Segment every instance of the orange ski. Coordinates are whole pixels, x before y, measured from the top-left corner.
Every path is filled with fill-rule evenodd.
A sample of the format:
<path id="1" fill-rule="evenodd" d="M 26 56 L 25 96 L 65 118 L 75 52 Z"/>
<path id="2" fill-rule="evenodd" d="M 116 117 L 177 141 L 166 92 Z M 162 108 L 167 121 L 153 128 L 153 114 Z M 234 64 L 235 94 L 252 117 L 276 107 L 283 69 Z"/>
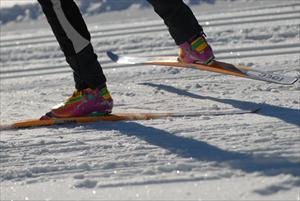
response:
<path id="1" fill-rule="evenodd" d="M 101 116 L 82 117 L 64 118 L 54 118 L 47 120 L 42 120 L 38 119 L 28 120 L 21 121 L 10 124 L 4 125 L 0 125 L 0 130 L 19 129 L 23 128 L 36 127 L 41 127 L 54 125 L 69 124 L 78 124 L 95 122 L 102 121 L 129 121 L 146 120 L 163 118 L 174 117 L 174 118 L 179 117 L 185 117 L 208 116 L 232 115 L 252 113 L 258 112 L 258 109 L 254 109 L 252 110 L 242 110 L 220 111 L 216 111 L 188 113 L 118 113 Z"/>
<path id="2" fill-rule="evenodd" d="M 110 59 L 120 64 L 125 64 L 134 65 L 138 64 L 147 65 L 153 65 L 173 67 L 190 68 L 218 73 L 236 76 L 251 79 L 263 81 L 280 84 L 289 85 L 293 84 L 299 79 L 296 77 L 291 77 L 279 74 L 274 74 L 269 72 L 253 69 L 246 66 L 236 65 L 219 61 L 215 61 L 212 65 L 208 65 L 193 63 L 189 64 L 180 62 L 177 61 L 177 57 L 164 56 L 142 57 L 144 56 L 137 57 L 139 56 L 121 56 L 114 53 L 108 50 L 107 54 Z"/>

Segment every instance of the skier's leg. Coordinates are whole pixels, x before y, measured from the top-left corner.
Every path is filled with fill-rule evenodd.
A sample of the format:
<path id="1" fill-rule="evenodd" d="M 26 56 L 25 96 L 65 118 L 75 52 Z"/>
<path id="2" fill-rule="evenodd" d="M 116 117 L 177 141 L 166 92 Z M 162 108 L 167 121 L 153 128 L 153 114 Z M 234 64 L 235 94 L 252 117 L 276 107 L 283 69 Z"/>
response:
<path id="1" fill-rule="evenodd" d="M 147 0 L 153 6 L 155 11 L 164 21 L 168 28 L 171 35 L 174 39 L 177 45 L 179 45 L 199 33 L 202 32 L 202 28 L 199 24 L 197 20 L 189 7 L 181 0 Z"/>
<path id="2" fill-rule="evenodd" d="M 180 51 L 179 58 L 182 62 L 191 63 L 195 63 L 193 62 L 208 64 L 213 61 L 214 57 L 211 47 L 207 43 L 205 36 L 202 29 L 190 8 L 181 0 L 147 0 L 153 6 L 155 11 L 164 21 L 168 28 L 171 35 L 175 41 L 176 44 L 180 46 Z"/>
<path id="3" fill-rule="evenodd" d="M 73 0 L 38 0 L 57 39 L 69 65 L 70 65 L 74 72 L 74 77 L 76 85 L 76 89 L 72 96 L 65 101 L 62 105 L 57 108 L 54 108 L 40 119 L 72 117 L 100 114 L 110 113 L 112 111 L 113 101 L 106 87 L 106 80 L 96 55 L 90 42 L 90 34 L 79 10 Z"/>
<path id="4" fill-rule="evenodd" d="M 80 90 L 87 88 L 94 88 L 100 86 L 105 86 L 106 80 L 101 67 L 98 61 L 97 62 L 97 57 L 90 42 L 90 34 L 79 10 L 77 6 L 73 0 L 38 0 L 43 10 L 57 40 L 65 56 L 67 61 L 73 70 L 74 72 L 74 77 L 76 85 L 76 89 Z"/>

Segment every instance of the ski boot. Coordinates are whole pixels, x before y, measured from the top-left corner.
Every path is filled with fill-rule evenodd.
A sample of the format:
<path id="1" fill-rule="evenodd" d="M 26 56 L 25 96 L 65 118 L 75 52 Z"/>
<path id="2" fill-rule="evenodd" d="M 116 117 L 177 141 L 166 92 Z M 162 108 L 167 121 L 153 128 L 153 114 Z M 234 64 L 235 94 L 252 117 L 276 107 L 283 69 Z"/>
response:
<path id="1" fill-rule="evenodd" d="M 53 118 L 66 118 L 73 117 L 94 116 L 105 115 L 111 113 L 113 105 L 113 100 L 109 92 L 105 86 L 104 88 L 100 89 L 99 88 L 93 89 L 89 88 L 82 90 L 75 90 L 72 96 L 68 98 L 65 102 L 55 107 L 49 112 L 45 115 L 40 118 L 41 120 L 45 120 Z"/>
<path id="2" fill-rule="evenodd" d="M 208 65 L 212 64 L 215 58 L 211 47 L 207 42 L 205 38 L 206 35 L 203 32 L 193 37 L 189 40 L 179 45 L 179 55 L 178 60 L 179 62 L 188 63 L 196 63 Z"/>

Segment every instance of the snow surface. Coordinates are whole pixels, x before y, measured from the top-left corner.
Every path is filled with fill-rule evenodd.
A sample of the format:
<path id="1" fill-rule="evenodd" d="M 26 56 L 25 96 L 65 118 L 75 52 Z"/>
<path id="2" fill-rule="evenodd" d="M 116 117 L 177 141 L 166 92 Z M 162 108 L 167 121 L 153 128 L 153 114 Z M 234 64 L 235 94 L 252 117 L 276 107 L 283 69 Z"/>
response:
<path id="1" fill-rule="evenodd" d="M 1 131 L 0 145 L 1 149 L 1 200 L 299 200 L 300 140 L 299 135 L 300 127 L 299 82 L 291 86 L 285 86 L 195 70 L 152 66 L 140 66 L 118 65 L 109 61 L 105 54 L 108 49 L 121 54 L 140 55 L 177 55 L 177 49 L 161 20 L 150 9 L 131 7 L 125 12 L 111 12 L 86 18 L 93 37 L 92 41 L 108 79 L 108 85 L 115 102 L 114 112 L 180 112 L 211 111 L 261 108 L 258 114 L 248 114 L 242 115 L 175 118 L 130 122 L 106 122 L 9 131 Z M 300 77 L 300 42 L 299 38 L 300 22 L 300 1 L 265 1 L 241 0 L 239 1 L 216 1 L 212 3 L 191 6 L 203 26 L 219 60 L 247 65 L 262 70 Z M 1 123 L 8 123 L 22 119 L 37 118 L 46 112 L 49 108 L 63 100 L 73 92 L 73 83 L 72 74 L 45 20 L 26 23 L 12 23 L 1 26 L 1 52 L 0 91 Z"/>

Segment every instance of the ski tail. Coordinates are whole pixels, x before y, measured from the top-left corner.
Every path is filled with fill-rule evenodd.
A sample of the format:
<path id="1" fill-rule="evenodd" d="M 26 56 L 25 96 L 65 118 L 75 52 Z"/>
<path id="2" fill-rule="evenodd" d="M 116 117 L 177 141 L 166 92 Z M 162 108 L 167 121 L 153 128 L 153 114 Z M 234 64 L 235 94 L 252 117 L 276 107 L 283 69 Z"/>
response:
<path id="1" fill-rule="evenodd" d="M 260 109 L 255 109 L 251 110 L 242 110 L 220 111 L 197 112 L 191 113 L 119 113 L 102 116 L 90 117 L 85 117 L 63 118 L 54 118 L 47 120 L 42 120 L 38 119 L 28 120 L 21 121 L 10 124 L 4 125 L 0 125 L 0 130 L 7 130 L 27 128 L 34 127 L 43 127 L 55 125 L 70 124 L 79 124 L 96 122 L 103 121 L 129 121 L 146 120 L 166 118 L 194 117 L 201 116 L 214 116 L 231 115 L 235 115 L 252 113 L 256 113 Z"/>
<path id="2" fill-rule="evenodd" d="M 119 59 L 119 57 L 116 53 L 115 55 L 112 51 L 107 51 L 106 53 L 109 58 L 113 61 L 118 63 Z"/>

